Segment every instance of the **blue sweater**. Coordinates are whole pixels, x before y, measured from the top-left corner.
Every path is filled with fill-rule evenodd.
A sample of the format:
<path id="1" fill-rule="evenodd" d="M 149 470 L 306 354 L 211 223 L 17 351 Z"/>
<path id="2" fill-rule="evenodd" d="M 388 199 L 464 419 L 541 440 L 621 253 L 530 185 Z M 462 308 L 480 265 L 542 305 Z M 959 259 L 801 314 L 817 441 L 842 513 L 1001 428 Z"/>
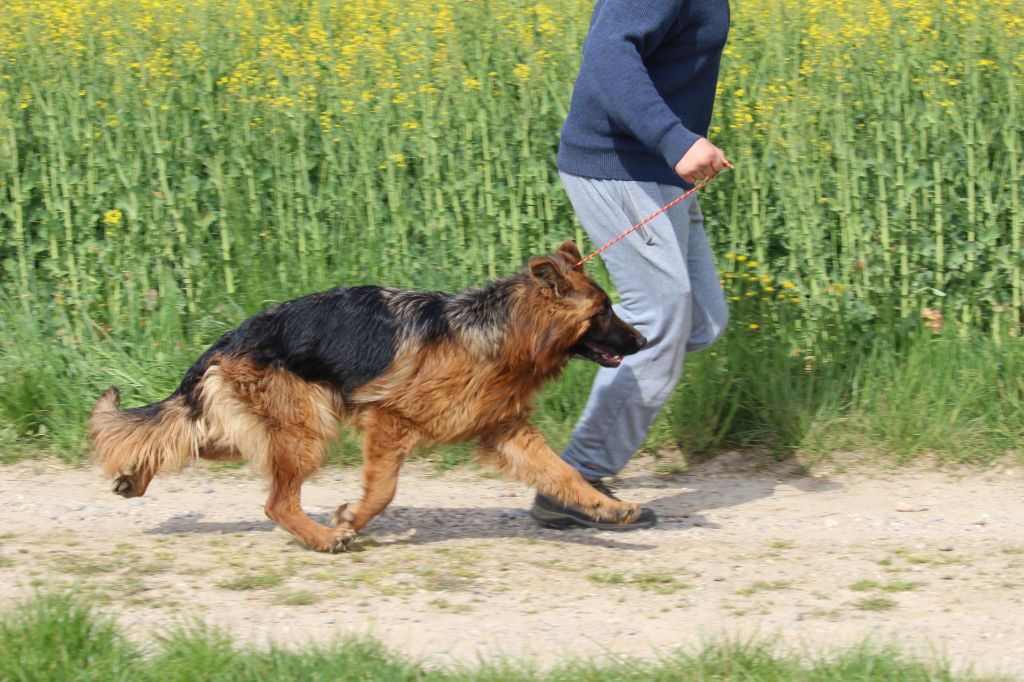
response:
<path id="1" fill-rule="evenodd" d="M 712 113 L 721 56 L 729 28 L 729 0 L 597 0 L 568 114 L 563 126 L 557 162 L 561 171 L 590 178 L 654 181 L 684 187 L 689 185 L 673 172 L 675 164 L 698 139 L 707 135 Z"/>

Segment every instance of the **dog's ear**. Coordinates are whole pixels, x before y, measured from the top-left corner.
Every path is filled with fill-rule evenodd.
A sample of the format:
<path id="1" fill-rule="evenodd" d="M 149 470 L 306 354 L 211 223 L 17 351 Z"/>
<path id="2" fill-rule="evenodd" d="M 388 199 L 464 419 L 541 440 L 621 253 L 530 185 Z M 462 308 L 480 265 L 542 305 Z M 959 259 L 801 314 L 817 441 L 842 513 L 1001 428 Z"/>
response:
<path id="1" fill-rule="evenodd" d="M 566 266 L 550 256 L 538 256 L 530 259 L 528 266 L 528 271 L 532 279 L 538 283 L 551 288 L 557 297 L 565 284 L 565 272 Z"/>
<path id="2" fill-rule="evenodd" d="M 582 256 L 576 244 L 571 240 L 566 240 L 557 249 L 556 254 L 560 255 L 568 262 L 570 266 L 574 266 L 582 260 Z"/>

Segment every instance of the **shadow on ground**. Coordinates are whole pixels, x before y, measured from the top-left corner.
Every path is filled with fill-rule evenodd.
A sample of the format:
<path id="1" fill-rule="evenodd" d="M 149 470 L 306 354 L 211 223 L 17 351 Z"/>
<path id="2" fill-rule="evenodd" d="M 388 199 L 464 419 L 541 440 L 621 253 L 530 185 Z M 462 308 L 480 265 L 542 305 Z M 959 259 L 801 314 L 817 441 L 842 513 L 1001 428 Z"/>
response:
<path id="1" fill-rule="evenodd" d="M 630 499 L 629 491 L 643 489 L 672 489 L 673 493 L 645 502 L 659 514 L 659 526 L 641 535 L 626 534 L 588 529 L 552 530 L 538 527 L 523 508 L 487 507 L 420 507 L 393 505 L 372 521 L 362 534 L 378 545 L 420 545 L 461 538 L 500 539 L 531 538 L 636 551 L 654 550 L 659 546 L 658 531 L 684 531 L 694 528 L 721 528 L 719 524 L 710 521 L 701 511 L 742 506 L 751 501 L 776 495 L 780 483 L 801 492 L 787 491 L 787 495 L 834 491 L 842 485 L 825 479 L 802 476 L 787 476 L 785 472 L 737 471 L 737 463 L 712 461 L 683 474 L 669 476 L 645 473 L 628 477 L 617 485 L 623 499 Z M 203 520 L 203 514 L 192 513 L 169 518 L 144 533 L 152 535 L 184 534 L 216 534 L 272 531 L 277 526 L 267 519 L 251 519 L 229 522 Z M 310 516 L 319 523 L 326 524 L 327 515 L 314 513 Z"/>

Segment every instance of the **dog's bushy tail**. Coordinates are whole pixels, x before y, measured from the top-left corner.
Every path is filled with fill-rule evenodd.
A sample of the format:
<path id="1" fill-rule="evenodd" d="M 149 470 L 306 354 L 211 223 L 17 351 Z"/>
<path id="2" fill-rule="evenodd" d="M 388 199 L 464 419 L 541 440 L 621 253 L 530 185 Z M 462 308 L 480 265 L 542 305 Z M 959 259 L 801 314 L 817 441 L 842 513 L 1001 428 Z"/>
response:
<path id="1" fill-rule="evenodd" d="M 90 435 L 94 451 L 101 461 L 105 474 L 109 477 L 119 476 L 130 480 L 122 486 L 120 482 L 114 492 L 128 496 L 141 495 L 151 479 L 158 471 L 179 470 L 197 457 L 200 440 L 200 429 L 180 395 L 173 395 L 168 399 L 142 407 L 120 410 L 120 391 L 112 386 L 100 396 L 92 411 L 90 422 Z"/>

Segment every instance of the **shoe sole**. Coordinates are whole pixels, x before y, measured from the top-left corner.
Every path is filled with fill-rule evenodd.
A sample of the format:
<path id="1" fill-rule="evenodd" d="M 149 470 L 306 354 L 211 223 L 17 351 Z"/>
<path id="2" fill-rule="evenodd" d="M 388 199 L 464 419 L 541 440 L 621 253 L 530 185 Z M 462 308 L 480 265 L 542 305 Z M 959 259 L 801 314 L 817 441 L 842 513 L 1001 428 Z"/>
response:
<path id="1" fill-rule="evenodd" d="M 625 532 L 650 528 L 656 525 L 656 519 L 628 524 L 621 524 L 581 519 L 556 512 L 547 512 L 542 509 L 531 509 L 529 515 L 542 526 L 548 528 L 562 530 L 576 526 L 608 531 Z"/>

